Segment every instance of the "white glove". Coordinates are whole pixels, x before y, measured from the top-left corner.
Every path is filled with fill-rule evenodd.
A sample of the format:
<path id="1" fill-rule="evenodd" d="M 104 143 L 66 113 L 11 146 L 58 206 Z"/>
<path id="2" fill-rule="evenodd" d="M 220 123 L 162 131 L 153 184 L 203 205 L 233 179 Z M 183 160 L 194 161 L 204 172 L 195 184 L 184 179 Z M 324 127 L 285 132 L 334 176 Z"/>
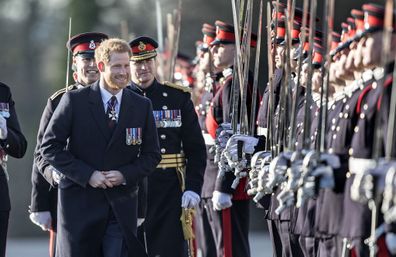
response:
<path id="1" fill-rule="evenodd" d="M 385 237 L 385 239 L 386 245 L 389 251 L 392 255 L 396 254 L 396 234 L 394 233 L 387 233 Z"/>
<path id="2" fill-rule="evenodd" d="M 220 211 L 221 210 L 228 208 L 232 206 L 232 200 L 231 202 L 232 196 L 231 194 L 223 193 L 218 191 L 214 191 L 213 193 L 212 200 L 214 210 Z"/>
<path id="3" fill-rule="evenodd" d="M 144 223 L 145 219 L 146 218 L 138 218 L 137 221 L 137 227 L 139 227 Z"/>
<path id="4" fill-rule="evenodd" d="M 4 140 L 5 139 L 7 138 L 8 133 L 7 126 L 7 122 L 5 118 L 1 115 L 0 116 L 0 139 Z"/>
<path id="5" fill-rule="evenodd" d="M 30 220 L 35 224 L 40 227 L 41 227 L 41 229 L 45 231 L 49 231 L 51 229 L 51 225 L 52 221 L 51 215 L 49 211 L 44 211 L 42 212 L 32 212 L 29 216 Z"/>
<path id="6" fill-rule="evenodd" d="M 197 207 L 200 201 L 200 196 L 196 193 L 192 191 L 185 191 L 183 194 L 182 198 L 182 202 L 181 207 L 186 208 L 193 208 Z"/>
<path id="7" fill-rule="evenodd" d="M 52 171 L 52 175 L 53 181 L 57 184 L 59 184 L 62 177 L 63 177 L 63 173 L 62 175 L 58 170 L 53 167 L 51 167 Z"/>

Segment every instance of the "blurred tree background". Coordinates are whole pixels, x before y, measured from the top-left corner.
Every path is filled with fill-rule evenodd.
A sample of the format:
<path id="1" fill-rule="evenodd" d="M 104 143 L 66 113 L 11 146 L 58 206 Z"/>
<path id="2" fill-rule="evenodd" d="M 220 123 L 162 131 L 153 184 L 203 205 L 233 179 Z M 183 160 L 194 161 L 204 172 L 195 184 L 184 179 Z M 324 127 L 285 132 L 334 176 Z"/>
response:
<path id="1" fill-rule="evenodd" d="M 12 208 L 9 231 L 10 237 L 17 237 L 37 235 L 41 233 L 39 228 L 31 223 L 28 217 L 28 207 L 30 203 L 30 194 L 31 184 L 30 179 L 33 151 L 36 141 L 36 133 L 38 128 L 40 116 L 48 98 L 55 91 L 65 86 L 66 61 L 67 53 L 65 46 L 68 35 L 68 18 L 72 16 L 72 35 L 88 31 L 98 31 L 106 33 L 114 37 L 121 37 L 121 23 L 127 24 L 129 33 L 127 40 L 140 35 L 157 36 L 156 25 L 155 0 L 26 0 L 22 1 L 6 0 L 0 0 L 0 29 L 1 39 L 0 80 L 11 87 L 22 129 L 28 140 L 28 150 L 26 156 L 21 160 L 10 159 L 9 163 L 10 179 L 10 190 L 12 201 Z M 231 0 L 183 0 L 182 10 L 180 51 L 194 57 L 195 50 L 194 45 L 195 41 L 202 38 L 201 29 L 203 22 L 214 23 L 216 19 L 232 23 Z M 365 1 L 359 0 L 336 0 L 336 15 L 335 20 L 336 30 L 340 30 L 339 24 L 346 19 L 351 8 L 360 8 Z M 265 32 L 263 32 L 262 61 L 260 76 L 260 87 L 263 88 L 266 83 L 266 45 Z M 165 18 L 167 13 L 171 13 L 178 5 L 178 0 L 161 0 L 163 23 L 165 27 L 166 22 Z M 254 31 L 256 31 L 259 1 L 255 0 Z M 322 17 L 322 9 L 323 1 L 318 1 L 318 16 Z M 263 218 L 263 212 L 255 212 L 255 217 Z M 298 0 L 296 5 L 301 6 L 303 1 Z M 371 2 L 384 3 L 381 0 Z M 164 36 L 167 28 L 163 27 Z"/>

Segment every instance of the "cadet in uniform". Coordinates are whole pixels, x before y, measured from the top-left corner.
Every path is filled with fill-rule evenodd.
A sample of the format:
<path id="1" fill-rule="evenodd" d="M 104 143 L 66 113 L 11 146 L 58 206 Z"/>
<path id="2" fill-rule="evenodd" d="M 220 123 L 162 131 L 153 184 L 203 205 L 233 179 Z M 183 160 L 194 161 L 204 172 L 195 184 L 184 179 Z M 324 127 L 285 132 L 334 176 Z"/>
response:
<path id="1" fill-rule="evenodd" d="M 205 72 L 205 86 L 199 106 L 196 107 L 207 151 L 207 163 L 205 171 L 201 197 L 202 198 L 200 207 L 202 214 L 202 219 L 204 235 L 204 242 L 201 243 L 203 248 L 203 255 L 209 257 L 219 255 L 222 251 L 222 236 L 221 225 L 219 217 L 213 207 L 211 199 L 213 195 L 216 179 L 218 172 L 218 166 L 214 162 L 214 139 L 206 127 L 206 121 L 211 101 L 216 92 L 220 83 L 219 81 L 223 76 L 222 72 L 218 72 L 213 63 L 213 57 L 211 51 L 211 44 L 215 39 L 216 35 L 216 31 L 214 26 L 208 24 L 204 24 L 202 29 L 203 37 L 202 47 L 204 52 L 199 61 L 199 65 L 203 72 Z"/>
<path id="2" fill-rule="evenodd" d="M 8 186 L 7 159 L 9 155 L 15 158 L 22 158 L 26 152 L 27 144 L 26 140 L 21 131 L 15 108 L 15 102 L 13 101 L 10 89 L 7 85 L 0 83 L 0 257 L 5 257 L 9 215 L 11 207 Z"/>
<path id="3" fill-rule="evenodd" d="M 189 88 L 166 82 L 162 84 L 155 79 L 157 49 L 158 45 L 156 41 L 148 37 L 138 37 L 130 42 L 132 56 L 130 61 L 132 81 L 131 89 L 137 93 L 143 95 L 152 101 L 155 120 L 159 137 L 162 160 L 155 171 L 148 179 L 148 193 L 147 214 L 144 226 L 147 237 L 147 248 L 149 256 L 174 257 L 186 257 L 188 253 L 186 241 L 184 239 L 180 219 L 182 208 L 194 208 L 199 204 L 206 162 L 206 155 L 205 144 L 191 98 Z"/>
<path id="4" fill-rule="evenodd" d="M 217 210 L 222 222 L 223 235 L 222 239 L 224 252 L 227 254 L 231 252 L 234 257 L 242 256 L 246 257 L 250 256 L 249 242 L 248 238 L 249 224 L 249 197 L 245 191 L 246 185 L 246 178 L 241 179 L 240 183 L 236 189 L 231 188 L 232 183 L 235 178 L 233 172 L 226 172 L 224 176 L 216 178 L 216 182 L 212 198 L 214 209 Z M 231 121 L 232 105 L 232 97 L 231 93 L 233 74 L 233 68 L 235 53 L 235 41 L 234 26 L 221 21 L 216 21 L 216 37 L 212 44 L 213 64 L 218 70 L 222 69 L 224 78 L 221 83 L 221 86 L 212 100 L 210 111 L 206 123 L 209 134 L 214 138 L 216 133 L 216 128 L 222 123 L 228 123 Z M 247 95 L 247 99 L 252 99 L 252 84 L 248 82 Z M 257 38 L 253 33 L 250 47 L 255 47 Z M 251 101 L 246 102 L 248 117 L 250 117 L 251 105 Z M 225 253 L 218 253 L 219 256 Z"/>
<path id="5" fill-rule="evenodd" d="M 56 108 L 66 90 L 65 88 L 54 93 L 48 100 L 43 112 L 40 123 L 37 136 L 37 141 L 34 153 L 34 159 L 32 171 L 32 189 L 30 211 L 30 217 L 31 221 L 42 228 L 43 230 L 50 231 L 50 256 L 55 256 L 55 244 L 57 211 L 57 183 L 53 178 L 54 168 L 49 163 L 44 160 L 40 152 L 40 147 L 43 135 Z M 99 72 L 96 65 L 94 57 L 94 51 L 101 41 L 109 37 L 102 33 L 89 32 L 80 34 L 74 36 L 67 42 L 66 46 L 73 55 L 73 63 L 72 68 L 74 72 L 73 76 L 76 82 L 75 84 L 68 87 L 68 90 L 74 90 L 95 82 L 99 79 Z"/>

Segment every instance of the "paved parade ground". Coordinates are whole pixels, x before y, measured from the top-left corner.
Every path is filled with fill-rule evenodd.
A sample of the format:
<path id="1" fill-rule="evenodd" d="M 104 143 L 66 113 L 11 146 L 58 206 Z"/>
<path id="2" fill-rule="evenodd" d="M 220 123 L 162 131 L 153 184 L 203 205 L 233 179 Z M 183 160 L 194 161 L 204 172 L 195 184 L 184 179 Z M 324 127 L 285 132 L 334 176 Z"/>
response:
<path id="1" fill-rule="evenodd" d="M 31 239 L 9 239 L 7 249 L 7 257 L 21 257 L 25 256 L 34 257 L 44 257 L 48 256 L 47 241 L 45 238 L 41 238 L 37 239 L 29 238 Z M 251 249 L 252 253 L 251 257 L 272 257 L 272 251 L 270 241 L 268 234 L 255 232 L 250 234 L 251 244 Z"/>

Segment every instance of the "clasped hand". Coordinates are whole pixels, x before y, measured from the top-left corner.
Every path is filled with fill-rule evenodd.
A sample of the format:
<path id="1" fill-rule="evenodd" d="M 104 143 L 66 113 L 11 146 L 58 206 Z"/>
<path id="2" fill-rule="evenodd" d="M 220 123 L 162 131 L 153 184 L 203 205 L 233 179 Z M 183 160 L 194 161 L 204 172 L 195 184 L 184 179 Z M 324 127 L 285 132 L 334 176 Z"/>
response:
<path id="1" fill-rule="evenodd" d="M 95 188 L 103 188 L 101 189 L 111 188 L 115 186 L 118 186 L 124 183 L 125 183 L 125 179 L 123 175 L 120 171 L 115 170 L 112 170 L 108 171 L 94 171 L 91 176 L 89 180 L 89 185 L 90 185 Z"/>

